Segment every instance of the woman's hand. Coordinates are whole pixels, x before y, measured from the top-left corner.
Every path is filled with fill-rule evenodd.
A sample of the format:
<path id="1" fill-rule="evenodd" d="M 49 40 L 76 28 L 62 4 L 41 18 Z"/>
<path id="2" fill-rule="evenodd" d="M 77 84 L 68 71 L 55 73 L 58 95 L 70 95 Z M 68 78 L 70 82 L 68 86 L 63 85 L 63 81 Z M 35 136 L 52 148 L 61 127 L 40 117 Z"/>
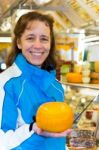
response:
<path id="1" fill-rule="evenodd" d="M 63 132 L 58 133 L 50 132 L 45 131 L 39 128 L 36 123 L 34 123 L 32 128 L 34 132 L 38 134 L 39 135 L 47 137 L 65 137 L 71 133 L 72 131 L 72 129 L 69 129 Z"/>
<path id="2" fill-rule="evenodd" d="M 38 134 L 46 137 L 65 137 L 70 134 L 72 130 L 70 129 L 67 130 L 63 132 L 57 133 L 44 131 L 40 131 L 42 132 Z"/>

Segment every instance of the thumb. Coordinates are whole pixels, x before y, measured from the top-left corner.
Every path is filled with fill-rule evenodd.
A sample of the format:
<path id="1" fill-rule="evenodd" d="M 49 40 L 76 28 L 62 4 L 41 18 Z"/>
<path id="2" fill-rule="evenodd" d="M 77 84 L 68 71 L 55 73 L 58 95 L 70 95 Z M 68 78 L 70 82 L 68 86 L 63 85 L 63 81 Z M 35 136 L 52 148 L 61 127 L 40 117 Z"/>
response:
<path id="1" fill-rule="evenodd" d="M 74 130 L 72 129 L 68 129 L 63 132 L 66 136 L 72 134 L 70 133 Z"/>
<path id="2" fill-rule="evenodd" d="M 40 134 L 42 131 L 43 130 L 39 128 L 35 122 L 33 125 L 33 130 L 35 133 Z"/>

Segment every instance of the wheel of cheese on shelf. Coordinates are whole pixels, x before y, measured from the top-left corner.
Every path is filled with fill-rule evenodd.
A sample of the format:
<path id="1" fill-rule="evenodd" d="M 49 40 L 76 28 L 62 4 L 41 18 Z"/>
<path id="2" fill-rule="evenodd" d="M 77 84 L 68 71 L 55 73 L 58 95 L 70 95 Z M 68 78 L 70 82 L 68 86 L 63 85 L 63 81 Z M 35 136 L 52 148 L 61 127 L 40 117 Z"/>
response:
<path id="1" fill-rule="evenodd" d="M 94 68 L 96 73 L 99 73 L 99 61 L 95 61 L 97 62 L 94 62 Z"/>
<path id="2" fill-rule="evenodd" d="M 90 74 L 91 79 L 91 83 L 94 84 L 99 84 L 99 73 L 93 72 Z"/>
<path id="3" fill-rule="evenodd" d="M 73 112 L 71 107 L 64 102 L 48 102 L 43 104 L 38 108 L 36 116 L 36 122 L 38 126 L 39 127 L 44 130 L 50 132 L 62 132 L 66 130 L 67 129 L 71 128 L 73 123 L 74 117 Z"/>
<path id="4" fill-rule="evenodd" d="M 73 72 L 70 72 L 66 74 L 66 76 L 67 82 L 74 83 L 82 83 L 82 74 Z"/>

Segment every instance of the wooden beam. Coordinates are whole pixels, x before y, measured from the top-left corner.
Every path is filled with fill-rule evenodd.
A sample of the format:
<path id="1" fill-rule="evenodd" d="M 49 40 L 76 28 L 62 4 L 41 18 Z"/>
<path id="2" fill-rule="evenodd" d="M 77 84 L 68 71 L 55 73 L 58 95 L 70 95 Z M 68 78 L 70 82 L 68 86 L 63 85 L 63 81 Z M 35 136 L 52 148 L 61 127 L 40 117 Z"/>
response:
<path id="1" fill-rule="evenodd" d="M 81 15 L 78 15 L 76 11 L 71 7 L 68 5 L 70 4 L 66 5 L 63 6 L 65 6 L 65 10 L 62 11 L 65 16 L 69 19 L 74 26 L 79 27 L 85 26 L 87 23 L 79 16 Z"/>
<path id="2" fill-rule="evenodd" d="M 82 0 L 77 0 L 77 1 L 82 8 L 86 11 L 91 18 L 91 19 L 95 21 L 98 20 L 99 20 L 99 16 L 94 10 L 94 9 L 89 6 Z"/>

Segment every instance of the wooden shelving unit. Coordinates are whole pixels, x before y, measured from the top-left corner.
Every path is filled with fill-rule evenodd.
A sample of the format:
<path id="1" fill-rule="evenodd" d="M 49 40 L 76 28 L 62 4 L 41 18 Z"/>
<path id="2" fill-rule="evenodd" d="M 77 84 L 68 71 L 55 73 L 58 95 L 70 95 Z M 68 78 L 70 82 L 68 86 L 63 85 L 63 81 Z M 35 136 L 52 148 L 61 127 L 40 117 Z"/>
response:
<path id="1" fill-rule="evenodd" d="M 74 86 L 74 87 L 83 88 L 87 88 L 99 90 L 99 84 L 82 84 L 84 83 L 80 84 L 74 83 L 62 82 L 63 85 Z"/>

